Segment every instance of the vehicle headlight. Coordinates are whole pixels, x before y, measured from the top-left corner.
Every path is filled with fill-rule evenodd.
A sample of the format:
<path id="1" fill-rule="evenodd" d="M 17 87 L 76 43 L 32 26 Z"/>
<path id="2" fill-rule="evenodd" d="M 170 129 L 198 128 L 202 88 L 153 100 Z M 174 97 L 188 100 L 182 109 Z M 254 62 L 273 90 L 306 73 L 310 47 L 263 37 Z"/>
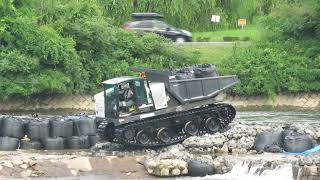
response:
<path id="1" fill-rule="evenodd" d="M 186 35 L 191 37 L 192 35 L 192 33 L 188 31 L 184 30 L 181 31 L 186 34 Z"/>

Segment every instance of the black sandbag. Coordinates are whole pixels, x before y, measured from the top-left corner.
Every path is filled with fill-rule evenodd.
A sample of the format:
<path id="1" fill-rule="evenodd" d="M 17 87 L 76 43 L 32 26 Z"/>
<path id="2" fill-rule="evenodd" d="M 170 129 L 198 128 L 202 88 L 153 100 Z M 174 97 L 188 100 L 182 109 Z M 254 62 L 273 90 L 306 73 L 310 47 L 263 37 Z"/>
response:
<path id="1" fill-rule="evenodd" d="M 201 176 L 212 175 L 214 172 L 214 166 L 212 164 L 208 164 L 208 163 L 196 160 L 191 160 L 189 161 L 188 162 L 188 169 L 189 175 L 194 177 L 198 176 L 203 177 Z"/>
<path id="2" fill-rule="evenodd" d="M 88 149 L 90 146 L 90 144 L 88 136 L 73 136 L 66 139 L 68 147 L 68 148 L 73 149 Z"/>
<path id="3" fill-rule="evenodd" d="M 208 64 L 199 64 L 201 65 L 196 65 L 196 67 L 194 69 L 194 74 L 196 78 L 198 78 L 213 77 L 218 76 L 218 74 L 214 65 Z"/>
<path id="4" fill-rule="evenodd" d="M 264 151 L 264 148 L 267 146 L 276 145 L 280 147 L 282 146 L 282 130 L 276 130 L 274 131 L 267 131 L 259 133 L 257 135 L 255 139 L 255 142 L 254 146 L 257 151 Z"/>
<path id="5" fill-rule="evenodd" d="M 284 150 L 287 152 L 302 152 L 306 150 L 310 149 L 313 147 L 313 143 L 311 137 L 308 135 L 289 135 L 284 138 Z"/>
<path id="6" fill-rule="evenodd" d="M 49 121 L 47 120 L 36 120 L 34 121 L 30 121 L 27 125 L 27 134 L 30 139 L 35 140 L 39 140 L 44 139 L 48 137 L 49 137 Z"/>
<path id="7" fill-rule="evenodd" d="M 86 117 L 83 117 L 79 119 L 73 121 L 74 123 L 74 135 L 78 136 L 87 135 L 96 135 L 96 123 L 94 119 L 90 119 Z"/>
<path id="8" fill-rule="evenodd" d="M 264 147 L 264 151 L 267 152 L 274 153 L 278 153 L 282 152 L 282 148 L 277 145 L 268 145 Z"/>
<path id="9" fill-rule="evenodd" d="M 24 121 L 20 119 L 16 119 L 12 117 L 7 117 L 2 120 L 2 128 L 1 126 L 2 133 L 1 131 L 2 136 L 6 136 L 18 138 L 22 138 L 25 134 L 25 126 Z"/>
<path id="10" fill-rule="evenodd" d="M 89 136 L 90 147 L 95 145 L 96 144 L 100 141 L 100 137 L 97 135 L 92 135 L 94 136 Z"/>
<path id="11" fill-rule="evenodd" d="M 73 134 L 73 121 L 69 120 L 51 120 L 50 123 L 50 136 L 53 137 L 71 137 Z"/>
<path id="12" fill-rule="evenodd" d="M 42 149 L 43 146 L 42 145 L 40 141 L 29 141 L 21 140 L 20 145 L 20 149 L 26 149 L 30 150 L 31 149 L 38 150 Z"/>
<path id="13" fill-rule="evenodd" d="M 60 150 L 64 149 L 64 139 L 60 137 L 54 138 L 49 138 L 51 137 L 47 138 L 44 140 L 43 141 L 44 149 L 49 150 Z"/>
<path id="14" fill-rule="evenodd" d="M 19 141 L 21 141 L 17 138 L 11 137 L 0 137 L 0 150 L 16 150 L 19 146 Z"/>
<path id="15" fill-rule="evenodd" d="M 183 73 L 179 72 L 180 73 L 176 73 L 176 79 L 178 80 L 191 79 L 195 78 L 194 74 L 191 72 L 187 72 Z"/>

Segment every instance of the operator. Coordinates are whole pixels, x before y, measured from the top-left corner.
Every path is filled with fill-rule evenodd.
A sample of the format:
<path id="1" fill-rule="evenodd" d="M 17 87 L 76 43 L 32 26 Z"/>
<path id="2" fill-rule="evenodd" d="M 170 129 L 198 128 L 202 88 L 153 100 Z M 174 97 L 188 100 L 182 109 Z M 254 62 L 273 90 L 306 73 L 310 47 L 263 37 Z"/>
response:
<path id="1" fill-rule="evenodd" d="M 123 104 L 125 108 L 126 106 L 126 110 L 127 112 L 131 112 L 135 111 L 134 103 L 133 100 L 133 96 L 134 94 L 130 87 L 128 83 L 127 83 L 122 86 L 123 94 L 123 98 L 124 102 Z"/>

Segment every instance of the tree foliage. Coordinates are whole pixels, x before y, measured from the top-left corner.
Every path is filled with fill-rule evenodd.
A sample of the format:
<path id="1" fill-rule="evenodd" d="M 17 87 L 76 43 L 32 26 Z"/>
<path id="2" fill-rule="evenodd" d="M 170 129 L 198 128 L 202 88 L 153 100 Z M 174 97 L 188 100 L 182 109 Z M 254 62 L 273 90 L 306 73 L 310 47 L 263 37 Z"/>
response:
<path id="1" fill-rule="evenodd" d="M 261 19 L 261 25 L 266 29 L 265 36 L 261 41 L 245 50 L 239 52 L 235 52 L 232 58 L 228 59 L 224 68 L 227 73 L 231 73 L 238 74 L 242 82 L 241 85 L 236 88 L 234 92 L 246 95 L 274 95 L 277 93 L 320 92 L 320 2 L 317 0 L 306 0 L 304 1 L 294 1 L 290 3 L 284 3 L 273 9 L 271 14 Z"/>
<path id="2" fill-rule="evenodd" d="M 15 96 L 25 96 L 59 94 L 96 92 L 100 87 L 100 82 L 112 77 L 129 74 L 128 66 L 147 66 L 155 68 L 167 68 L 195 62 L 196 57 L 162 38 L 152 34 L 141 36 L 131 32 L 127 32 L 113 25 L 110 19 L 104 15 L 103 10 L 98 2 L 94 0 L 82 0 L 60 1 L 42 0 L 38 1 L 32 0 L 25 0 L 17 1 L 3 0 L 1 8 L 9 12 L 1 14 L 0 19 L 0 98 L 9 98 Z"/>

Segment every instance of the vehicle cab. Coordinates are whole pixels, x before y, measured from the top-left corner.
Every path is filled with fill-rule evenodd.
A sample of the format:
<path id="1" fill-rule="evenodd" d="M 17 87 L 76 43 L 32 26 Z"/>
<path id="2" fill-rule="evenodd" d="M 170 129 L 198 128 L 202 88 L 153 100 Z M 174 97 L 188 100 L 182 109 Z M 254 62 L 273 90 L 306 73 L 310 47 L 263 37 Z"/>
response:
<path id="1" fill-rule="evenodd" d="M 140 114 L 146 112 L 154 111 L 155 108 L 153 100 L 148 81 L 144 78 L 136 77 L 125 76 L 123 77 L 119 77 L 115 78 L 102 82 L 104 90 L 104 94 L 105 114 L 106 119 L 117 121 L 117 119 L 125 118 L 136 114 Z"/>

